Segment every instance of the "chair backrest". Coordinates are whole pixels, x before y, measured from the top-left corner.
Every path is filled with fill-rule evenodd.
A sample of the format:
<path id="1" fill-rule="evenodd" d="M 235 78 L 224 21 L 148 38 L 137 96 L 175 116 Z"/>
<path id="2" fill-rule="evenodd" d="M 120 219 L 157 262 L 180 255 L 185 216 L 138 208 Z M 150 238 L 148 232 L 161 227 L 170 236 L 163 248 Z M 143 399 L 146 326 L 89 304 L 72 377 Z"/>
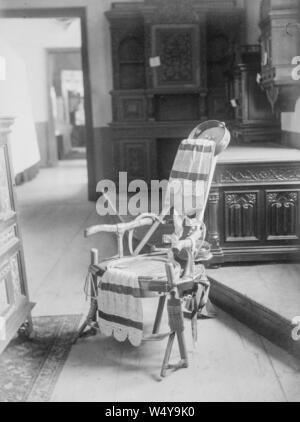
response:
<path id="1" fill-rule="evenodd" d="M 168 187 L 165 198 L 164 210 L 173 207 L 173 218 L 176 236 L 180 238 L 183 232 L 183 224 L 186 220 L 189 225 L 193 225 L 202 224 L 205 210 L 211 185 L 217 160 L 217 155 L 223 151 L 228 145 L 230 141 L 230 135 L 224 123 L 217 121 L 207 121 L 197 126 L 191 133 L 189 137 L 181 142 L 171 171 Z"/>

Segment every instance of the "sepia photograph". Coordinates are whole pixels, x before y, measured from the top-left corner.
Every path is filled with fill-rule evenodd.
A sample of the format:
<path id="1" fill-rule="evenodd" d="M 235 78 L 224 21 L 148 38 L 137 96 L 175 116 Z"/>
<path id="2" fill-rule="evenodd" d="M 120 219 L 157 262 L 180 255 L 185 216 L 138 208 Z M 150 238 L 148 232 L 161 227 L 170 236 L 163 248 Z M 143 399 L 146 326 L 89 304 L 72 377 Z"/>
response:
<path id="1" fill-rule="evenodd" d="M 201 403 L 300 402 L 300 0 L 0 0 L 0 403 L 71 403 L 92 402 L 100 405 L 98 416 L 138 419 L 145 417 L 200 417 Z"/>

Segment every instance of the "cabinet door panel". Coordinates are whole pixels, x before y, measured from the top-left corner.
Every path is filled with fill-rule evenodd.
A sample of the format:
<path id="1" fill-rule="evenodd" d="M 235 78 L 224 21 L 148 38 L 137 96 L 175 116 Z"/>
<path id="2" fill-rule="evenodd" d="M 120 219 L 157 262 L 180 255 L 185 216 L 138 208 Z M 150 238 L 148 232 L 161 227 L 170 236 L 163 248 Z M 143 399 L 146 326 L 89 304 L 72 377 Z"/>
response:
<path id="1" fill-rule="evenodd" d="M 158 24 L 152 26 L 152 56 L 160 58 L 160 66 L 154 67 L 153 70 L 155 87 L 186 86 L 194 87 L 199 86 L 200 74 L 201 70 L 199 67 L 199 27 L 195 24 Z"/>
<path id="2" fill-rule="evenodd" d="M 247 242 L 260 241 L 259 210 L 260 206 L 259 191 L 224 191 L 225 215 L 225 242 L 240 242 L 242 241 Z"/>
<path id="3" fill-rule="evenodd" d="M 9 308 L 17 306 L 18 302 L 26 296 L 25 287 L 23 281 L 23 277 L 21 263 L 20 253 L 19 251 L 6 260 L 3 264 L 0 269 L 0 292 L 1 296 L 0 303 L 0 315 Z"/>
<path id="4" fill-rule="evenodd" d="M 299 240 L 299 190 L 266 190 L 266 200 L 267 240 Z"/>
<path id="5" fill-rule="evenodd" d="M 9 185 L 10 181 L 9 180 L 8 168 L 7 161 L 8 163 L 7 154 L 7 148 L 4 144 L 4 146 L 0 146 L 0 221 L 6 220 L 13 212 L 13 205 L 10 193 Z"/>
<path id="6" fill-rule="evenodd" d="M 0 317 L 9 309 L 10 303 L 9 291 L 8 291 L 11 280 L 10 267 L 8 263 L 0 268 Z"/>
<path id="7" fill-rule="evenodd" d="M 151 180 L 156 178 L 156 163 L 155 142 L 149 139 L 143 140 L 135 139 L 137 140 L 127 140 L 117 141 L 115 144 L 115 151 L 114 151 L 116 166 L 121 172 L 127 172 L 128 181 L 137 180 L 135 179 L 144 180 L 149 183 Z"/>
<path id="8" fill-rule="evenodd" d="M 10 264 L 12 280 L 13 289 L 14 293 L 14 297 L 15 301 L 19 300 L 21 296 L 25 296 L 26 294 L 25 290 L 24 289 L 24 285 L 22 280 L 24 279 L 24 275 L 22 273 L 20 257 L 19 253 L 14 254 L 10 259 Z"/>

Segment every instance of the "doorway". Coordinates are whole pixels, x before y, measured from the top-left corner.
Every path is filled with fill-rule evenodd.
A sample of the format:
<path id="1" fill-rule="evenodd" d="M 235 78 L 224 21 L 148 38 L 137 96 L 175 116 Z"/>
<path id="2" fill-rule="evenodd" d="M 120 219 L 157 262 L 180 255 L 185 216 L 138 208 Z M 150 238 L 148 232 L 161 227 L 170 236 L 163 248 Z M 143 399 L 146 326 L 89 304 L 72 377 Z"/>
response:
<path id="1" fill-rule="evenodd" d="M 55 133 L 58 160 L 75 159 L 86 159 L 86 119 L 84 105 L 84 83 L 82 66 L 81 53 L 79 48 L 52 48 L 47 50 L 48 95 L 49 109 L 49 120 L 52 120 Z"/>
<path id="2" fill-rule="evenodd" d="M 60 165 L 61 160 L 77 158 L 83 160 L 87 175 L 85 191 L 89 200 L 95 200 L 94 149 L 94 134 L 92 118 L 92 108 L 87 36 L 86 7 L 76 8 L 7 9 L 1 13 L 1 22 L 17 20 L 31 22 L 43 21 L 46 25 L 51 20 L 56 22 L 58 28 L 66 29 L 77 23 L 79 32 L 80 44 L 72 44 L 72 36 L 69 36 L 67 44 L 50 42 L 45 48 L 44 52 L 46 67 L 45 89 L 47 90 L 47 128 L 42 125 L 37 125 L 37 134 L 48 138 L 48 142 L 40 144 L 41 155 L 47 156 L 47 162 L 41 163 L 43 167 Z M 59 77 L 51 72 L 51 66 L 54 65 L 54 71 L 57 63 L 64 62 Z M 32 43 L 37 43 L 40 35 L 31 38 Z M 59 117 L 64 117 L 59 123 L 55 118 L 57 112 Z M 23 31 L 21 38 L 27 33 Z M 43 26 L 39 34 L 43 33 Z M 57 39 L 57 34 L 52 39 Z M 55 96 L 57 101 L 52 101 Z M 22 32 L 17 30 L 18 35 Z M 54 86 L 56 88 L 54 96 Z"/>

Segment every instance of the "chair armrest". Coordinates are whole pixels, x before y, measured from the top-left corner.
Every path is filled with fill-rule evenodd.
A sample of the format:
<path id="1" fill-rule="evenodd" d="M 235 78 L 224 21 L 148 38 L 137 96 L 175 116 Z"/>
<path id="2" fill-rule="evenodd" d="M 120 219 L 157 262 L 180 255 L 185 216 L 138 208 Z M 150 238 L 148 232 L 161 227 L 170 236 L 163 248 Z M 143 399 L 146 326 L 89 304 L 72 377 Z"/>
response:
<path id="1" fill-rule="evenodd" d="M 188 235 L 185 239 L 173 241 L 172 244 L 172 249 L 175 249 L 180 252 L 183 249 L 189 249 L 194 250 L 197 248 L 201 247 L 201 246 L 205 240 L 206 234 L 206 228 L 204 224 L 203 223 L 201 227 L 197 227 L 192 233 Z M 199 240 L 201 243 L 201 245 L 199 245 Z"/>
<path id="2" fill-rule="evenodd" d="M 132 221 L 125 223 L 111 224 L 95 225 L 90 227 L 85 230 L 85 237 L 87 237 L 101 232 L 105 232 L 116 233 L 120 235 L 124 234 L 127 231 L 133 230 L 139 227 L 147 226 L 148 225 L 152 225 L 154 221 L 159 218 L 154 214 L 149 214 L 142 214 Z"/>

